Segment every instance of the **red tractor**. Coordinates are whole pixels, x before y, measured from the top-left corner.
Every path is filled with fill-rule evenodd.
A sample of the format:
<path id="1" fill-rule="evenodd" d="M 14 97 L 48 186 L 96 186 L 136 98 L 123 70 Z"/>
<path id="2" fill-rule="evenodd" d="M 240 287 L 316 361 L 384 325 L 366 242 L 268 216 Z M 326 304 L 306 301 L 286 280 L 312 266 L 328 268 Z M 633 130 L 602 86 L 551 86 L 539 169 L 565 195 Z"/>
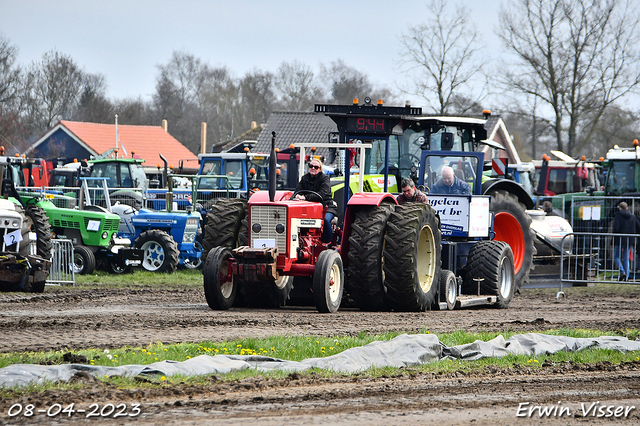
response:
<path id="1" fill-rule="evenodd" d="M 338 311 L 345 287 L 345 273 L 342 254 L 347 244 L 337 245 L 351 230 L 352 212 L 354 208 L 376 208 L 382 204 L 389 206 L 397 204 L 392 194 L 357 194 L 349 201 L 342 230 L 336 229 L 332 243 L 324 243 L 321 236 L 324 224 L 325 207 L 319 202 L 302 201 L 294 199 L 297 194 L 303 194 L 310 191 L 287 191 L 260 191 L 251 196 L 248 203 L 248 223 L 249 245 L 231 250 L 225 247 L 214 247 L 207 257 L 204 269 L 204 286 L 207 302 L 212 309 L 228 309 L 233 305 L 241 287 L 243 299 L 250 304 L 278 306 L 286 300 L 292 287 L 294 276 L 311 278 L 307 281 L 318 311 L 326 313 Z M 360 144 L 359 149 L 371 148 L 369 144 Z M 386 208 L 387 216 L 391 208 Z M 338 144 L 320 144 L 325 146 Z"/>

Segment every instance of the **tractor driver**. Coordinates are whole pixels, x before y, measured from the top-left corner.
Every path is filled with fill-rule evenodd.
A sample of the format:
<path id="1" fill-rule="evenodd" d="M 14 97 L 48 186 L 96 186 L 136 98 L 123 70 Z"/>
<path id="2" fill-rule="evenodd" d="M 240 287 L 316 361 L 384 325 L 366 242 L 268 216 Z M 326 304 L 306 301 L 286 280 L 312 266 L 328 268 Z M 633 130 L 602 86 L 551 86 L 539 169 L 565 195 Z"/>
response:
<path id="1" fill-rule="evenodd" d="M 407 202 L 416 202 L 428 204 L 428 200 L 426 195 L 416 188 L 413 179 L 408 177 L 401 180 L 401 185 L 402 193 L 397 196 L 397 200 L 398 204 L 403 204 Z"/>
<path id="2" fill-rule="evenodd" d="M 303 194 L 296 194 L 295 199 L 300 200 L 306 200 L 316 202 L 320 202 L 325 206 L 326 210 L 324 219 L 323 238 L 323 242 L 329 243 L 333 240 L 332 220 L 336 217 L 337 211 L 336 204 L 332 198 L 330 180 L 329 176 L 323 173 L 322 168 L 322 162 L 318 159 L 314 158 L 310 160 L 308 167 L 309 171 L 303 176 L 295 188 L 295 192 L 306 190 L 315 192 L 316 193 L 307 192 Z"/>
<path id="3" fill-rule="evenodd" d="M 441 171 L 441 178 L 431 189 L 430 194 L 446 194 L 471 195 L 470 186 L 464 181 L 455 175 L 454 170 L 449 166 L 444 166 Z"/>

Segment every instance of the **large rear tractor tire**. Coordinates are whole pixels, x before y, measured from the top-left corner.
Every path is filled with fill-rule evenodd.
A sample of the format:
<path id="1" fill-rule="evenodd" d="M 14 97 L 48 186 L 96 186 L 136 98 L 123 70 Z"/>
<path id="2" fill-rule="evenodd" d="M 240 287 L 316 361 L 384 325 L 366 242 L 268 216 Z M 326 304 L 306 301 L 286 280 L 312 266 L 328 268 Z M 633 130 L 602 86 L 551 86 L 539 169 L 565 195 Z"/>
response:
<path id="1" fill-rule="evenodd" d="M 512 249 L 514 261 L 516 290 L 519 291 L 525 283 L 529 282 L 529 276 L 534 267 L 533 258 L 536 252 L 535 245 L 535 235 L 531 227 L 532 218 L 525 211 L 525 206 L 519 202 L 516 196 L 506 191 L 497 191 L 491 194 L 491 199 L 490 210 L 495 214 L 494 225 L 494 230 L 496 234 L 494 240 L 507 242 Z"/>
<path id="2" fill-rule="evenodd" d="M 250 307 L 263 308 L 278 308 L 284 305 L 289 298 L 290 293 L 293 287 L 294 276 L 280 276 L 278 280 L 272 281 L 264 281 L 252 282 L 242 281 L 241 285 L 239 286 L 243 301 Z"/>
<path id="3" fill-rule="evenodd" d="M 20 246 L 19 255 L 26 256 L 30 254 L 30 247 L 29 232 L 34 232 L 36 235 L 36 255 L 45 259 L 50 260 L 52 256 L 51 228 L 47 216 L 43 209 L 35 205 L 29 205 L 22 211 L 21 206 L 16 206 L 16 210 L 22 213 L 24 218 L 21 232 L 22 234 L 22 240 Z"/>
<path id="4" fill-rule="evenodd" d="M 212 310 L 227 310 L 233 305 L 238 289 L 236 277 L 230 271 L 231 265 L 230 260 L 232 257 L 230 250 L 224 247 L 217 247 L 209 251 L 205 262 L 203 274 L 204 276 L 204 291 L 207 303 Z"/>
<path id="5" fill-rule="evenodd" d="M 339 309 L 343 294 L 344 288 L 344 273 L 342 260 L 338 252 L 333 250 L 323 250 L 318 257 L 313 278 L 313 294 L 316 307 L 320 313 L 334 313 Z"/>
<path id="6" fill-rule="evenodd" d="M 203 256 L 207 256 L 209 251 L 215 247 L 224 247 L 232 249 L 237 247 L 239 230 L 243 219 L 247 210 L 247 201 L 239 199 L 218 199 L 211 205 L 211 209 L 207 214 L 206 224 L 204 228 L 203 247 Z"/>
<path id="7" fill-rule="evenodd" d="M 179 251 L 176 243 L 171 236 L 164 231 L 153 229 L 142 233 L 135 241 L 135 247 L 144 251 L 142 265 L 145 270 L 152 272 L 167 273 L 171 273 L 175 271 L 179 262 Z"/>
<path id="8" fill-rule="evenodd" d="M 96 261 L 94 253 L 87 247 L 80 245 L 75 245 L 74 248 L 73 259 L 74 261 L 72 266 L 75 274 L 85 275 L 90 274 L 95 270 L 96 265 Z"/>
<path id="9" fill-rule="evenodd" d="M 383 311 L 389 309 L 386 297 L 386 291 L 384 286 L 383 257 L 384 238 L 388 219 L 393 207 L 387 203 L 382 205 L 362 208 L 355 213 L 355 218 L 351 226 L 352 231 L 349 240 L 349 247 L 348 256 L 349 260 L 347 290 L 357 307 L 366 311 Z"/>
<path id="10" fill-rule="evenodd" d="M 493 295 L 497 296 L 497 302 L 496 306 L 500 308 L 507 308 L 514 295 L 515 287 L 514 256 L 510 247 L 506 242 L 492 240 L 494 241 L 482 241 L 472 246 L 468 256 L 468 260 L 463 272 L 465 293 L 477 294 L 477 282 L 473 279 L 481 279 L 480 284 L 480 291 L 482 295 Z"/>
<path id="11" fill-rule="evenodd" d="M 419 203 L 407 203 L 396 207 L 389 218 L 385 237 L 384 260 L 385 285 L 387 289 L 387 298 L 392 308 L 397 311 L 423 311 L 431 309 L 432 305 L 436 304 L 436 298 L 441 266 L 441 234 L 435 212 L 431 206 Z"/>

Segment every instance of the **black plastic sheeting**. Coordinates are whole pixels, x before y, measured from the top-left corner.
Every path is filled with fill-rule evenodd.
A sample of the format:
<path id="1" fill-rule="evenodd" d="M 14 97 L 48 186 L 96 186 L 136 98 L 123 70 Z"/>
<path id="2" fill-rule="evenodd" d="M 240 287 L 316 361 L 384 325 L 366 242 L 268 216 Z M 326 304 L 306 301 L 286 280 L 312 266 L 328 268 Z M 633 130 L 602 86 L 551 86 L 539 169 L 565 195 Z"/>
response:
<path id="1" fill-rule="evenodd" d="M 168 377 L 175 375 L 191 376 L 221 374 L 248 369 L 255 369 L 259 371 L 302 371 L 314 368 L 330 370 L 341 373 L 356 373 L 375 367 L 413 367 L 444 359 L 465 360 L 476 360 L 492 357 L 499 358 L 510 354 L 536 357 L 561 351 L 572 352 L 590 348 L 610 349 L 623 352 L 640 351 L 640 342 L 617 336 L 606 336 L 595 338 L 576 338 L 532 333 L 511 336 L 508 340 L 501 335 L 487 342 L 479 340 L 469 344 L 449 347 L 441 343 L 437 336 L 432 334 L 401 335 L 389 341 L 377 341 L 361 347 L 352 348 L 331 356 L 320 358 L 310 358 L 299 362 L 254 355 L 202 355 L 182 362 L 164 361 L 146 365 L 132 365 L 109 367 L 79 364 L 68 364 L 49 366 L 30 364 L 16 364 L 0 369 L 0 388 L 18 387 L 47 382 L 66 382 L 79 373 L 86 373 L 97 377 L 112 376 L 164 375 Z"/>

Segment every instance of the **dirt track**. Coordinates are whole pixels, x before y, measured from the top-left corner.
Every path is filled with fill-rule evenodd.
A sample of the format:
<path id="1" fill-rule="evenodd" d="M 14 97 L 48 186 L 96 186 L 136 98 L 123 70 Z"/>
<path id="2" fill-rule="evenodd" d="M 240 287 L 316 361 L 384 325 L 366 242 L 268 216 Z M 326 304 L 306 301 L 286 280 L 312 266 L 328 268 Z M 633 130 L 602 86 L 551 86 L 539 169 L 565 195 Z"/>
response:
<path id="1" fill-rule="evenodd" d="M 640 420 L 640 361 L 621 366 L 601 365 L 594 366 L 550 365 L 535 371 L 529 369 L 489 370 L 470 376 L 458 373 L 446 377 L 421 374 L 407 369 L 392 377 L 369 379 L 359 376 L 330 379 L 293 375 L 281 380 L 252 378 L 239 383 L 218 382 L 214 377 L 210 387 L 175 387 L 134 392 L 120 390 L 101 383 L 93 383 L 81 392 L 56 391 L 37 399 L 45 406 L 66 401 L 87 406 L 92 403 L 142 403 L 142 415 L 126 419 L 141 424 L 195 424 L 213 420 L 217 424 L 237 424 L 248 421 L 261 424 L 308 423 L 373 424 L 510 424 L 553 423 L 555 418 L 517 418 L 518 403 L 526 403 L 556 406 L 560 400 L 573 414 L 562 418 L 563 423 L 608 422 L 612 419 L 574 416 L 580 413 L 580 402 L 589 405 L 596 402 L 636 406 L 622 422 L 636 425 Z M 233 309 L 225 312 L 212 312 L 205 303 L 203 290 L 185 287 L 181 289 L 87 290 L 47 289 L 44 294 L 0 294 L 0 352 L 94 347 L 108 348 L 162 341 L 166 343 L 208 340 L 220 341 L 246 337 L 264 337 L 276 334 L 301 335 L 354 335 L 362 331 L 376 333 L 391 330 L 415 332 L 426 329 L 433 333 L 460 330 L 507 330 L 522 332 L 562 328 L 594 328 L 614 332 L 637 327 L 640 322 L 639 286 L 631 288 L 625 293 L 593 289 L 568 289 L 565 300 L 556 301 L 554 292 L 547 290 L 527 290 L 515 298 L 508 310 L 484 309 L 418 313 L 373 313 L 345 310 L 333 315 L 319 315 L 311 308 L 287 308 L 280 310 Z M 9 406 L 21 399 L 0 402 L 0 422 L 32 424 L 49 422 L 45 416 L 7 418 Z M 57 415 L 56 421 L 80 423 L 94 421 L 77 415 L 69 420 Z"/>

